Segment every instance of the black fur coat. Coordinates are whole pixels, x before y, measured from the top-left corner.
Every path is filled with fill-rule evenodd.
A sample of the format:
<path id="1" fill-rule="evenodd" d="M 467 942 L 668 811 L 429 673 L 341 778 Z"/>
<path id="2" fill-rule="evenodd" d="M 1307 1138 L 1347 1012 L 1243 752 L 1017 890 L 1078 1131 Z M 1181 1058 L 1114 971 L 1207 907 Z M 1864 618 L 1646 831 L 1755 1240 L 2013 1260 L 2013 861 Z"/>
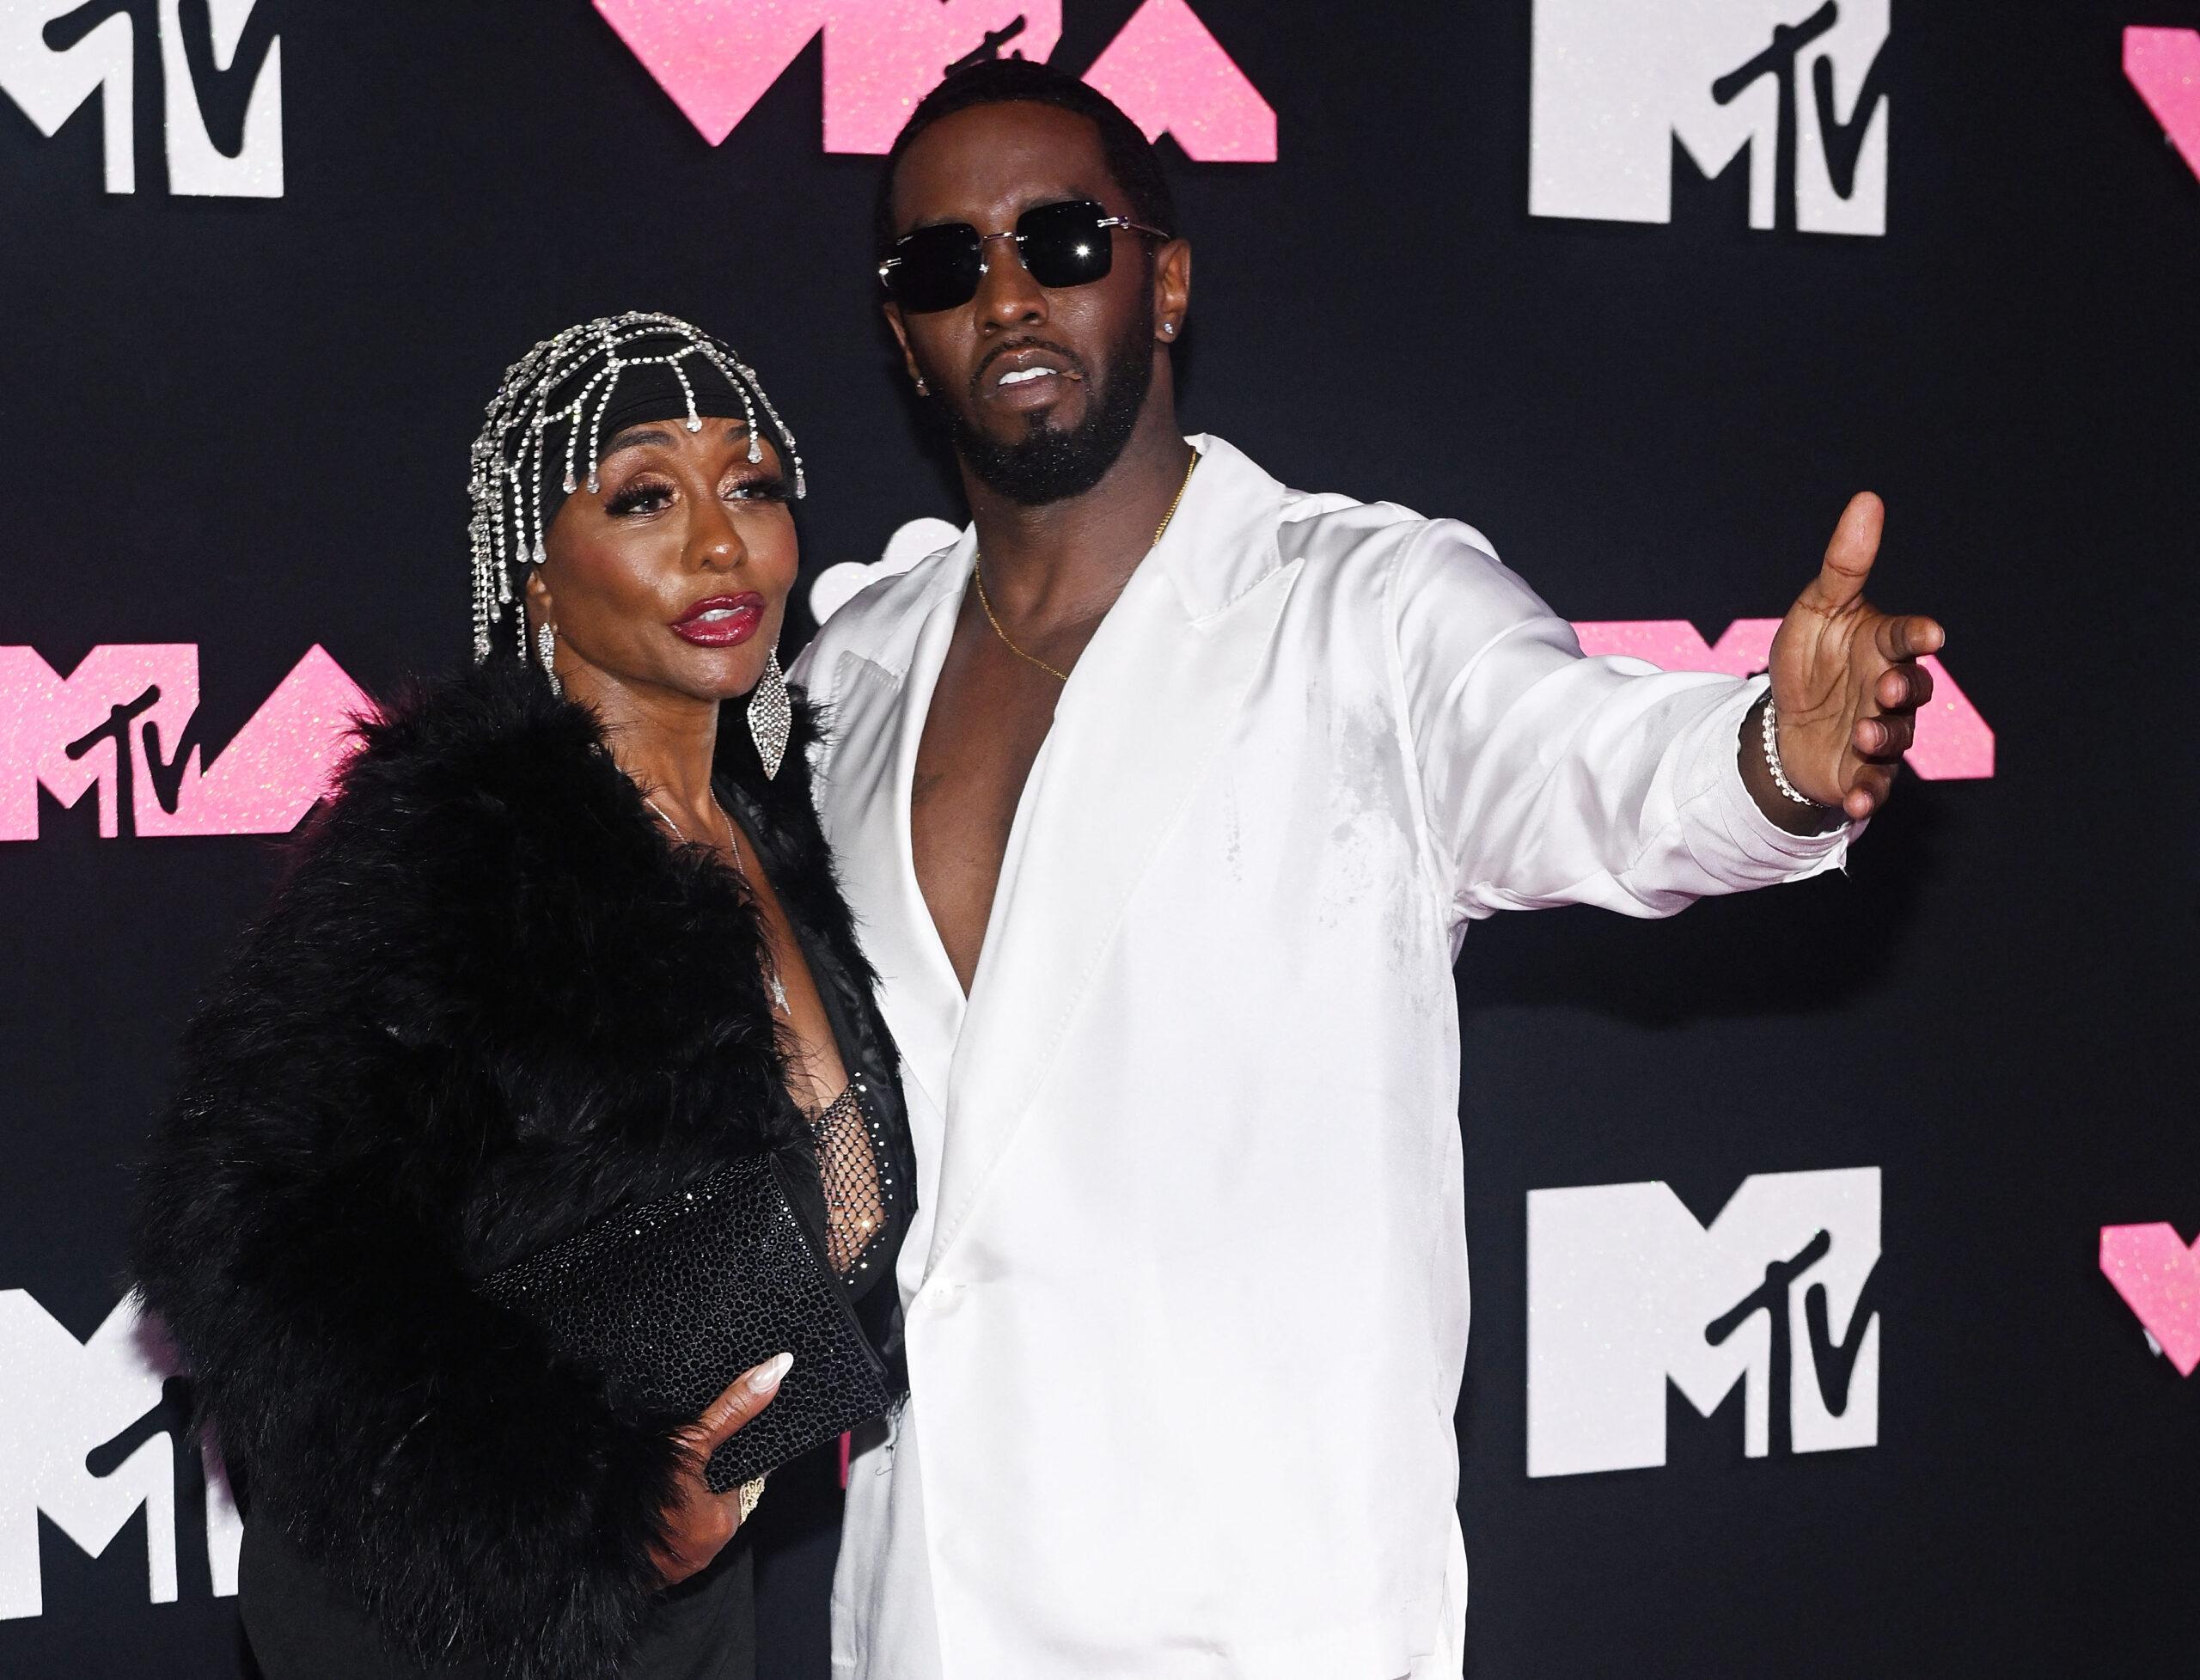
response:
<path id="1" fill-rule="evenodd" d="M 187 1034 L 179 1097 L 156 1134 L 133 1243 L 133 1268 L 146 1299 L 183 1347 L 217 1439 L 253 1507 L 366 1608 L 401 1652 L 425 1663 L 475 1653 L 524 1680 L 609 1675 L 632 1645 L 658 1585 L 649 1556 L 675 1465 L 669 1435 L 621 1412 L 588 1375 L 554 1359 L 531 1326 L 476 1294 L 468 1281 L 588 1225 L 623 1203 L 663 1195 L 740 1152 L 799 1144 L 761 971 L 760 930 L 736 878 L 700 852 L 675 852 L 609 755 L 593 718 L 515 666 L 426 688 L 371 724 L 271 910 Z M 856 1042 L 850 1060 L 889 1109 L 889 1135 L 905 1139 L 890 1048 L 812 809 L 806 766 L 816 724 L 802 706 L 779 779 L 767 782 L 736 706 L 720 731 L 718 791 L 764 852 L 767 873 Z"/>

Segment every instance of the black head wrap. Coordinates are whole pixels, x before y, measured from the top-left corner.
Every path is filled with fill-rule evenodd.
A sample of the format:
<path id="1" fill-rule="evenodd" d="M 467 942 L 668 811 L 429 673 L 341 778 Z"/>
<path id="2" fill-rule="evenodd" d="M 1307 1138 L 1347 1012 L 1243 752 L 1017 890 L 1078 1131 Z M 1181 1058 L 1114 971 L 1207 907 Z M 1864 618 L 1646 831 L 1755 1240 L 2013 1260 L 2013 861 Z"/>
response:
<path id="1" fill-rule="evenodd" d="M 676 374 L 673 365 L 663 362 L 636 364 L 638 357 L 674 355 L 686 347 L 686 340 L 668 337 L 639 341 L 619 352 L 629 364 L 619 371 L 599 416 L 595 411 L 608 394 L 601 385 L 589 400 L 595 456 L 588 459 L 589 442 L 581 443 L 577 457 L 577 488 L 620 431 L 639 425 L 670 421 L 685 426 L 690 417 L 748 421 L 755 406 L 717 365 L 699 357 L 688 357 Z M 567 492 L 565 455 L 547 450 L 538 463 L 536 474 L 545 530 L 554 521 Z M 564 390 L 550 394 L 551 406 L 571 400 L 605 365 L 599 355 L 560 382 Z"/>
<path id="2" fill-rule="evenodd" d="M 748 425 L 752 461 L 761 461 L 762 426 L 770 425 L 798 498 L 806 494 L 805 477 L 796 443 L 750 369 L 723 342 L 669 315 L 632 313 L 577 325 L 540 344 L 505 373 L 472 453 L 471 478 L 474 638 L 476 663 L 489 657 L 492 628 L 512 603 L 527 568 L 543 560 L 543 536 L 566 495 L 584 481 L 595 488 L 595 469 L 605 445 L 626 426 L 668 420 L 697 428 L 709 418 L 741 419 Z"/>

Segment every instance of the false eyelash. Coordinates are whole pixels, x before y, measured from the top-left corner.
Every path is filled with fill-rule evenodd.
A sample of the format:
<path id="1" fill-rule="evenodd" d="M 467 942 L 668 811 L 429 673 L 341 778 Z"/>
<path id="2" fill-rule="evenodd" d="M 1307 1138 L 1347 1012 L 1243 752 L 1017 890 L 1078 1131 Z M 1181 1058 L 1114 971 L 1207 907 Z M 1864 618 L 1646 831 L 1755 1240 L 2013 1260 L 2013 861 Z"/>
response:
<path id="1" fill-rule="evenodd" d="M 791 487 L 785 477 L 776 474 L 761 474 L 742 481 L 731 487 L 747 500 L 786 502 L 791 499 Z"/>
<path id="2" fill-rule="evenodd" d="M 641 480 L 624 486 L 604 503 L 606 513 L 614 516 L 621 515 L 653 498 L 670 498 L 670 487 L 657 482 Z"/>

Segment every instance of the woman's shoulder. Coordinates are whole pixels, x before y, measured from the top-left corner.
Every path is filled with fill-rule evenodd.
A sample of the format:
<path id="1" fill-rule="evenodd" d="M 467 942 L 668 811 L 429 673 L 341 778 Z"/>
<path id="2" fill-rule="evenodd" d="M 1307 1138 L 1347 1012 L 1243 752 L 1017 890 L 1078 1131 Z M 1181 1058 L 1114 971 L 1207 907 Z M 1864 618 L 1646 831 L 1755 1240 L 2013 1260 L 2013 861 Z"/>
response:
<path id="1" fill-rule="evenodd" d="M 606 941 L 607 926 L 659 895 L 656 835 L 632 811 L 633 797 L 587 710 L 557 699 L 528 673 L 489 669 L 412 683 L 360 729 L 360 741 L 327 802 L 296 841 L 284 880 L 248 944 L 247 974 L 259 990 L 290 991 L 308 969 L 347 1002 L 364 991 L 385 998 L 381 1011 L 456 1017 L 516 1030 L 539 1007 L 550 981 Z"/>
<path id="2" fill-rule="evenodd" d="M 552 694 L 545 682 L 514 661 L 406 682 L 385 707 L 360 721 L 358 748 L 343 768 L 335 790 L 338 801 L 377 795 L 418 794 L 437 787 L 461 796 L 476 786 L 506 791 L 514 783 L 525 787 L 542 768 L 571 768 L 573 762 L 602 756 L 601 731 L 587 709 Z"/>
<path id="3" fill-rule="evenodd" d="M 602 869 L 611 859 L 584 854 L 605 849 L 622 856 L 634 849 L 622 804 L 624 783 L 590 712 L 555 696 L 526 669 L 491 666 L 458 675 L 409 682 L 377 715 L 361 720 L 358 748 L 340 769 L 327 803 L 301 838 L 299 871 L 333 859 L 347 871 L 387 864 L 381 885 L 387 890 L 439 892 L 478 871 L 565 873 Z"/>

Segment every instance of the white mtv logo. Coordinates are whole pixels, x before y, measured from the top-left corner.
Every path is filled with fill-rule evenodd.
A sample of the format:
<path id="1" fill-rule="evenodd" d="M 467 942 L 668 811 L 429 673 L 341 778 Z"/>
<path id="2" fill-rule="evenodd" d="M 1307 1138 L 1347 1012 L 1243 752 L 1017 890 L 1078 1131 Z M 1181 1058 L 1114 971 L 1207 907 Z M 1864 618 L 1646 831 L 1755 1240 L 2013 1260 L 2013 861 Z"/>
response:
<path id="1" fill-rule="evenodd" d="M 1745 1455 L 1756 1457 L 1876 1445 L 1879 1327 L 1871 1285 L 1880 1253 L 1880 1173 L 1876 1168 L 1751 1176 L 1706 1230 L 1660 1181 L 1532 1191 L 1528 1194 L 1528 1473 L 1531 1477 L 1658 1466 L 1665 1463 L 1667 1380 L 1708 1417 L 1738 1383 L 1745 1383 Z"/>
<path id="2" fill-rule="evenodd" d="M 149 1599 L 172 1603 L 178 1596 L 177 1530 L 179 1468 L 176 1441 L 147 1416 L 160 1404 L 174 1365 L 164 1343 L 141 1318 L 136 1295 L 125 1297 L 87 1342 L 81 1343 L 25 1290 L 0 1291 L 0 1619 L 40 1616 L 43 1609 L 37 1519 L 41 1512 L 87 1554 L 99 1556 L 142 1506 L 146 1511 Z M 206 1479 L 205 1542 L 214 1593 L 234 1594 L 241 1526 L 223 1478 Z M 118 1456 L 120 1461 L 103 1469 L 95 1463 Z"/>
<path id="3" fill-rule="evenodd" d="M 106 191 L 125 194 L 138 191 L 133 89 L 140 76 L 157 80 L 163 117 L 168 189 L 188 196 L 280 197 L 284 192 L 280 44 L 266 16 L 254 15 L 257 0 L 0 0 L 0 87 L 49 137 L 95 95 L 101 101 Z"/>
<path id="4" fill-rule="evenodd" d="M 1715 175 L 1747 148 L 1751 228 L 1879 235 L 1885 232 L 1888 126 L 1882 50 L 1889 31 L 1889 0 L 1536 0 L 1533 31 L 1530 211 L 1538 216 L 1651 223 L 1671 221 L 1671 141 L 1677 137 L 1705 175 Z"/>

